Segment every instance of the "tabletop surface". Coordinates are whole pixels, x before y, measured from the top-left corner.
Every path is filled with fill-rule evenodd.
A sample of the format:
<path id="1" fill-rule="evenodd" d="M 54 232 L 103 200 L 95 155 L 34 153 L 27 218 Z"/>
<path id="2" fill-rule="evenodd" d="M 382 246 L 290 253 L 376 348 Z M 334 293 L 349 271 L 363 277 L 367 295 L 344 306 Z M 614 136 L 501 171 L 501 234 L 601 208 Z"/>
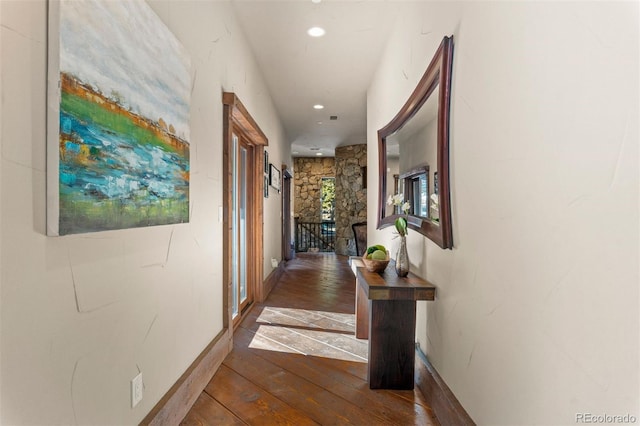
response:
<path id="1" fill-rule="evenodd" d="M 397 277 L 394 266 L 391 262 L 382 273 L 368 272 L 362 262 L 358 257 L 351 257 L 350 261 L 360 285 L 362 285 L 369 300 L 434 300 L 436 287 L 427 281 L 410 272 L 407 277 Z"/>

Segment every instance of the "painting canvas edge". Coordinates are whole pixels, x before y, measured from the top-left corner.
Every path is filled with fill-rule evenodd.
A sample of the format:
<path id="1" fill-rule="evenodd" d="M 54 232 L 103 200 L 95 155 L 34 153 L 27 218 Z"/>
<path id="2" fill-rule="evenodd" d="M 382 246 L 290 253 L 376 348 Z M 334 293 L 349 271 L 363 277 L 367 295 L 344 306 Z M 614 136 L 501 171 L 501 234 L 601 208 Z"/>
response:
<path id="1" fill-rule="evenodd" d="M 46 195 L 47 199 L 46 226 L 46 232 L 48 236 L 59 236 L 59 142 L 60 88 L 59 52 L 60 10 L 60 2 L 48 2 L 48 50 L 47 73 L 47 114 L 46 119 L 47 123 L 46 142 Z"/>

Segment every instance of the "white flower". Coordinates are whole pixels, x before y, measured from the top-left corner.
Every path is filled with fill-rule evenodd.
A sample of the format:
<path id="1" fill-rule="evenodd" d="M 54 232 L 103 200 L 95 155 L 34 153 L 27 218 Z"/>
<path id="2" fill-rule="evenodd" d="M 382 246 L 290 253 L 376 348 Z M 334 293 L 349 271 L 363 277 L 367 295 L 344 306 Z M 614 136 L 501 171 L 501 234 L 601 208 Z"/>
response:
<path id="1" fill-rule="evenodd" d="M 388 205 L 392 205 L 399 206 L 403 204 L 404 200 L 404 195 L 401 193 L 393 195 L 392 195 L 387 199 L 387 203 Z"/>
<path id="2" fill-rule="evenodd" d="M 400 193 L 398 194 L 392 195 L 391 194 L 387 200 L 387 205 L 401 206 L 401 209 L 406 213 L 410 208 L 410 204 L 404 200 L 404 194 Z"/>
<path id="3" fill-rule="evenodd" d="M 387 204 L 389 205 L 393 205 L 398 207 L 402 210 L 404 214 L 407 214 L 410 209 L 410 203 L 404 200 L 404 194 L 400 193 L 399 194 L 391 195 L 387 200 Z"/>
<path id="4" fill-rule="evenodd" d="M 401 193 L 390 196 L 387 200 L 387 204 L 396 206 L 401 208 L 405 215 L 407 214 L 410 209 L 410 203 L 405 201 L 404 200 L 404 194 Z M 395 226 L 397 231 L 400 236 L 407 236 L 407 219 L 401 216 L 395 220 Z"/>

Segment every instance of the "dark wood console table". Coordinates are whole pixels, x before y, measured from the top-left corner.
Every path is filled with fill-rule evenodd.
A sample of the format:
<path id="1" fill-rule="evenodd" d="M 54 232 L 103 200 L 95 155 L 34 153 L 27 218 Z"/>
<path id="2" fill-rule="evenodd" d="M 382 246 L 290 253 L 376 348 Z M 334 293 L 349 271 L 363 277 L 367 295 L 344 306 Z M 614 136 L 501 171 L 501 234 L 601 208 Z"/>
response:
<path id="1" fill-rule="evenodd" d="M 414 389 L 416 306 L 416 300 L 435 300 L 435 287 L 427 281 L 411 273 L 404 278 L 397 277 L 392 262 L 382 274 L 368 272 L 359 257 L 351 257 L 350 262 L 356 278 L 356 338 L 369 338 L 368 373 L 368 380 L 371 389 Z"/>

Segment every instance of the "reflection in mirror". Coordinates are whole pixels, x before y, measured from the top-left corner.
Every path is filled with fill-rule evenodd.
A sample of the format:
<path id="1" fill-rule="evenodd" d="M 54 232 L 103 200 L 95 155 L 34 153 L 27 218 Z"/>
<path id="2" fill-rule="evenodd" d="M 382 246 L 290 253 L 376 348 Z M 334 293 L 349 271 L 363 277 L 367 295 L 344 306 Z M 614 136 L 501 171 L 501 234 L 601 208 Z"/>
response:
<path id="1" fill-rule="evenodd" d="M 392 189 L 404 195 L 404 199 L 411 204 L 410 214 L 419 217 L 431 220 L 437 225 L 439 216 L 437 210 L 431 207 L 436 204 L 437 196 L 434 191 L 434 174 L 437 174 L 437 127 L 439 90 L 437 84 L 431 94 L 419 111 L 400 129 L 386 138 L 388 170 L 391 169 L 393 174 L 398 176 L 402 184 L 393 188 L 388 188 L 387 193 Z M 393 210 L 392 205 L 387 210 L 387 215 L 401 213 Z M 387 183 L 391 181 L 388 172 Z"/>
<path id="2" fill-rule="evenodd" d="M 451 84 L 451 70 L 453 47 L 453 37 L 444 37 L 431 62 L 412 94 L 390 123 L 378 131 L 380 181 L 379 186 L 378 229 L 393 225 L 396 218 L 401 213 L 396 206 L 385 204 L 390 195 L 403 194 L 403 199 L 411 204 L 411 209 L 408 213 L 408 223 L 409 227 L 428 237 L 442 248 L 453 248 L 449 183 L 449 107 Z"/>

